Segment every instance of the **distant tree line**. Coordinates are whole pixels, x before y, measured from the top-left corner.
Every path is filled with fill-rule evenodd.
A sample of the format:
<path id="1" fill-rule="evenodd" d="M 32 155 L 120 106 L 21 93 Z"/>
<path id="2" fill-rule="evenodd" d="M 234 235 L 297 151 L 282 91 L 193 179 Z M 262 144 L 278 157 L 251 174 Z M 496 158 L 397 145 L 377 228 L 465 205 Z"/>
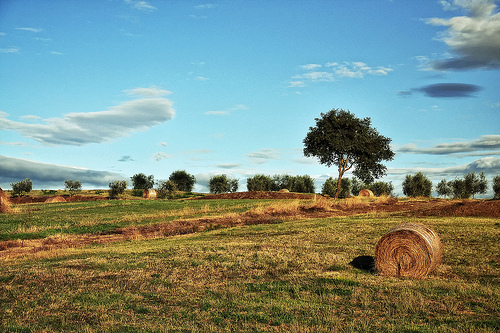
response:
<path id="1" fill-rule="evenodd" d="M 380 195 L 392 196 L 393 194 L 394 187 L 391 182 L 385 182 L 381 181 L 369 183 L 364 183 L 356 178 L 348 179 L 350 178 L 341 178 L 341 186 L 338 198 L 347 198 L 351 196 L 357 196 L 361 190 L 365 189 L 369 189 L 373 192 L 375 196 L 382 196 Z M 334 197 L 336 193 L 337 189 L 338 179 L 334 179 L 331 177 L 324 182 L 322 189 L 322 194 Z"/>
<path id="2" fill-rule="evenodd" d="M 173 171 L 168 180 L 155 182 L 153 174 L 148 176 L 142 173 L 136 174 L 131 177 L 134 192 L 135 191 L 142 196 L 142 191 L 156 187 L 158 197 L 163 198 L 170 196 L 179 191 L 191 193 L 197 178 L 183 170 Z M 282 174 L 272 176 L 259 174 L 247 179 L 247 191 L 279 191 L 287 188 L 290 192 L 307 193 L 315 193 L 315 187 L 313 178 L 307 175 L 297 176 Z M 461 199 L 475 198 L 475 194 L 485 194 L 488 188 L 488 182 L 483 172 L 477 174 L 473 172 L 465 174 L 462 178 L 456 178 L 450 181 L 443 179 L 436 185 L 435 190 L 439 196 Z M 369 189 L 377 196 L 385 195 L 392 196 L 394 188 L 391 182 L 385 182 L 381 181 L 369 183 L 365 183 L 356 178 L 349 178 L 343 177 L 340 183 L 339 199 L 358 195 L 362 189 Z M 410 197 L 430 197 L 433 189 L 432 181 L 420 171 L 414 175 L 407 174 L 402 184 L 403 195 Z M 210 193 L 218 193 L 238 192 L 239 181 L 224 174 L 211 176 L 208 187 Z M 23 196 L 32 191 L 33 183 L 29 177 L 19 182 L 11 183 L 13 196 Z M 127 182 L 123 180 L 109 182 L 109 198 L 116 198 L 127 189 Z M 334 197 L 337 191 L 338 179 L 330 177 L 324 183 L 321 190 L 321 194 Z M 82 183 L 78 180 L 65 180 L 65 190 L 69 191 L 70 195 L 82 190 Z M 492 187 L 494 194 L 494 199 L 500 199 L 500 174 L 493 178 Z"/>
<path id="3" fill-rule="evenodd" d="M 476 194 L 486 194 L 488 187 L 488 183 L 483 172 L 476 174 L 475 172 L 471 172 L 464 175 L 463 178 L 459 178 L 449 181 L 443 179 L 437 184 L 435 188 L 438 195 L 458 199 L 467 199 L 472 197 L 474 199 Z M 407 175 L 404 180 L 402 186 L 403 193 L 409 197 L 430 197 L 433 188 L 432 181 L 425 176 L 421 171 L 414 175 Z M 500 175 L 498 175 L 493 178 L 493 183 L 492 187 L 494 192 L 494 199 L 500 199 Z"/>

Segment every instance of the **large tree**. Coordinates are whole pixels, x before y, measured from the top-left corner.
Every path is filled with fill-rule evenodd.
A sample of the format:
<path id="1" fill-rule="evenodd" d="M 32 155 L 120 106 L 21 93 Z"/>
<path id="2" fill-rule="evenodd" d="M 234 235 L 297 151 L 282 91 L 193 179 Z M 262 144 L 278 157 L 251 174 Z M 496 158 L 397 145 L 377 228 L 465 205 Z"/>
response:
<path id="1" fill-rule="evenodd" d="M 321 118 L 315 118 L 316 126 L 310 127 L 306 137 L 303 141 L 304 145 L 303 154 L 308 157 L 313 156 L 317 157 L 321 163 L 330 167 L 335 164 L 338 168 L 337 188 L 335 198 L 339 196 L 342 178 L 346 171 L 354 168 L 353 174 L 362 181 L 366 183 L 372 183 L 375 178 L 379 178 L 385 175 L 386 168 L 380 161 L 393 159 L 394 154 L 390 147 L 391 139 L 380 135 L 376 129 L 371 126 L 371 118 L 359 119 L 349 111 L 341 109 L 334 109 L 325 114 L 321 113 Z"/>

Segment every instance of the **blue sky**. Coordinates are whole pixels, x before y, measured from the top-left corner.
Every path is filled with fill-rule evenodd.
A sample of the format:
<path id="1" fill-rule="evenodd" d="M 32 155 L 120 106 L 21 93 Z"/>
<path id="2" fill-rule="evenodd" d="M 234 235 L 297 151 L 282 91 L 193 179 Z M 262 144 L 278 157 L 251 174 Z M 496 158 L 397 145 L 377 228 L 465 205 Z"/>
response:
<path id="1" fill-rule="evenodd" d="M 398 195 L 405 175 L 422 171 L 436 184 L 443 178 L 451 180 L 468 172 L 485 172 L 491 189 L 491 179 L 500 173 L 500 18 L 498 2 L 482 0 L 259 1 L 226 0 L 218 2 L 138 0 L 81 1 L 0 0 L 0 187 L 10 190 L 10 183 L 30 177 L 35 189 L 64 188 L 64 179 L 80 180 L 85 188 L 106 188 L 111 180 L 126 179 L 137 173 L 153 174 L 156 180 L 167 179 L 174 170 L 185 170 L 197 178 L 196 191 L 207 192 L 208 179 L 217 173 L 240 179 L 240 191 L 246 190 L 246 179 L 256 174 L 310 175 L 315 178 L 317 192 L 328 177 L 337 177 L 336 167 L 328 168 L 302 155 L 303 140 L 314 119 L 334 108 L 348 109 L 360 118 L 368 117 L 381 134 L 391 138 L 395 157 L 382 181 L 391 181 Z"/>

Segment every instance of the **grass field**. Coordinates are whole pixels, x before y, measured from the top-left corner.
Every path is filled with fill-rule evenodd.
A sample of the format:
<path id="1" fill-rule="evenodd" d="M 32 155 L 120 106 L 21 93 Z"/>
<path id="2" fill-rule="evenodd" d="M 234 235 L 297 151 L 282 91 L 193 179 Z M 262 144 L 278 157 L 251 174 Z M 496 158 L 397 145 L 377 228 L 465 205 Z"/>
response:
<path id="1" fill-rule="evenodd" d="M 11 332 L 226 332 L 492 332 L 500 330 L 500 224 L 498 218 L 462 217 L 403 217 L 388 213 L 373 213 L 348 217 L 296 218 L 276 218 L 263 224 L 219 228 L 212 226 L 200 231 L 178 236 L 140 238 L 108 243 L 95 243 L 73 247 L 45 247 L 36 251 L 10 256 L 8 249 L 0 251 L 0 331 Z M 105 201 L 15 205 L 12 213 L 0 215 L 0 239 L 3 243 L 27 241 L 31 239 L 62 239 L 84 234 L 105 234 L 117 229 L 171 223 L 176 220 L 223 216 L 235 218 L 241 214 L 258 217 L 260 212 L 272 210 L 278 213 L 309 202 L 294 200 L 279 202 L 268 200 L 194 200 L 176 201 L 118 200 Z M 440 235 L 444 251 L 443 262 L 430 276 L 423 280 L 388 278 L 353 268 L 348 263 L 359 255 L 373 255 L 376 243 L 390 228 L 402 222 L 417 222 L 429 226 Z"/>

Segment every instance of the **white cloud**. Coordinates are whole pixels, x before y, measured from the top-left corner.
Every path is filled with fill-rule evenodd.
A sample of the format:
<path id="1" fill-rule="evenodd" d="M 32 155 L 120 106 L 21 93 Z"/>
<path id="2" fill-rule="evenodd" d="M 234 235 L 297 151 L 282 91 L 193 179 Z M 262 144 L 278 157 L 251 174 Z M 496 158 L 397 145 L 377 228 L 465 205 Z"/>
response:
<path id="1" fill-rule="evenodd" d="M 375 67 L 371 67 L 362 62 L 344 62 L 340 64 L 337 62 L 330 62 L 323 65 L 330 71 L 312 71 L 323 66 L 319 64 L 308 64 L 299 67 L 303 69 L 308 71 L 307 72 L 293 76 L 292 79 L 299 79 L 297 80 L 290 81 L 289 87 L 304 87 L 306 81 L 315 82 L 332 82 L 339 78 L 347 77 L 354 78 L 362 78 L 368 75 L 378 76 L 387 75 L 394 69 L 382 66 Z"/>
<path id="2" fill-rule="evenodd" d="M 22 122 L 17 122 L 9 120 L 6 113 L 0 111 L 0 129 L 16 131 L 25 137 L 30 138 L 44 144 L 65 145 L 82 145 L 92 143 L 101 143 L 125 136 L 131 132 L 148 129 L 147 128 L 164 122 L 173 118 L 175 113 L 170 100 L 163 98 L 145 98 L 124 102 L 105 111 L 82 113 L 68 113 L 62 118 L 52 118 L 44 119 L 42 124 L 29 124 Z"/>
<path id="3" fill-rule="evenodd" d="M 157 160 L 157 162 L 167 158 L 172 158 L 172 156 L 162 152 L 155 153 L 153 157 L 156 162 Z"/>
<path id="4" fill-rule="evenodd" d="M 100 186 L 107 187 L 110 182 L 116 180 L 123 180 L 127 178 L 119 174 L 110 172 L 91 170 L 85 168 L 70 166 L 59 165 L 43 163 L 31 160 L 9 157 L 0 155 L 0 182 L 3 186 L 7 187 L 10 183 L 19 181 L 28 177 L 33 181 L 34 188 L 56 188 L 64 186 L 64 181 L 69 179 L 80 180 L 85 187 L 92 186 Z"/>
<path id="5" fill-rule="evenodd" d="M 222 116 L 228 115 L 233 111 L 243 110 L 247 110 L 250 109 L 246 106 L 242 104 L 238 104 L 233 107 L 229 108 L 225 110 L 219 111 L 208 111 L 203 114 L 207 115 L 211 115 Z"/>
<path id="6" fill-rule="evenodd" d="M 194 6 L 195 9 L 203 10 L 204 9 L 211 9 L 216 7 L 218 5 L 214 4 L 210 4 L 210 3 L 208 4 L 202 4 Z"/>
<path id="7" fill-rule="evenodd" d="M 59 56 L 65 55 L 63 53 L 55 51 L 54 51 L 49 52 L 53 55 L 61 55 Z"/>
<path id="8" fill-rule="evenodd" d="M 126 0 L 124 0 L 124 2 L 132 7 L 132 8 L 145 11 L 153 11 L 157 9 L 157 8 L 145 1 Z"/>
<path id="9" fill-rule="evenodd" d="M 287 87 L 304 87 L 305 85 L 303 81 L 290 81 L 290 85 Z"/>
<path id="10" fill-rule="evenodd" d="M 330 72 L 310 72 L 298 75 L 297 75 L 292 78 L 297 79 L 301 79 L 308 80 L 314 82 L 319 82 L 317 81 L 324 82 L 333 82 L 334 80 L 334 74 Z"/>
<path id="11" fill-rule="evenodd" d="M 20 52 L 20 48 L 16 46 L 11 46 L 7 48 L 0 48 L 0 53 L 18 53 Z"/>
<path id="12" fill-rule="evenodd" d="M 202 76 L 198 76 L 194 79 L 197 81 L 207 81 L 210 79 Z"/>
<path id="13" fill-rule="evenodd" d="M 462 165 L 449 167 L 437 168 L 422 168 L 418 167 L 408 168 L 387 168 L 387 175 L 398 175 L 413 174 L 419 172 L 423 173 L 430 177 L 436 177 L 434 178 L 443 177 L 452 178 L 457 177 L 461 177 L 465 174 L 471 172 L 484 172 L 489 175 L 496 175 L 500 174 L 500 158 L 492 157 L 483 157 L 470 163 Z"/>
<path id="14" fill-rule="evenodd" d="M 319 64 L 306 64 L 308 65 L 303 65 L 299 67 L 306 70 L 312 70 L 317 68 L 321 68 L 323 66 Z"/>
<path id="15" fill-rule="evenodd" d="M 165 147 L 169 145 L 168 144 L 167 142 L 161 142 L 157 145 Z"/>
<path id="16" fill-rule="evenodd" d="M 16 28 L 16 30 L 26 31 L 35 33 L 39 33 L 43 31 L 43 29 L 39 28 L 26 27 L 22 27 L 20 28 Z"/>
<path id="17" fill-rule="evenodd" d="M 167 90 L 162 89 L 159 87 L 153 85 L 148 88 L 139 87 L 134 89 L 126 90 L 125 91 L 126 93 L 130 95 L 141 96 L 150 98 L 155 97 L 159 97 L 172 94 L 172 92 Z"/>
<path id="18" fill-rule="evenodd" d="M 229 113 L 229 111 L 208 111 L 203 114 L 208 115 L 218 115 L 216 116 L 228 115 Z"/>
<path id="19" fill-rule="evenodd" d="M 496 154 L 500 151 L 500 135 L 485 135 L 475 140 L 449 143 L 442 143 L 430 148 L 420 148 L 415 144 L 409 144 L 396 149 L 398 153 L 421 154 L 438 155 L 461 154 L 467 154 L 474 153 L 475 156 L 481 156 Z"/>
<path id="20" fill-rule="evenodd" d="M 427 24 L 438 26 L 447 26 L 448 30 L 441 34 L 439 39 L 447 44 L 455 55 L 449 58 L 440 60 L 434 60 L 429 63 L 432 69 L 439 70 L 463 70 L 479 68 L 488 69 L 493 69 L 500 68 L 500 25 L 500 13 L 495 13 L 497 7 L 493 0 L 455 0 L 452 5 L 449 1 L 442 1 L 445 10 L 461 8 L 468 11 L 469 16 L 457 16 L 450 19 L 434 18 L 426 20 Z"/>

